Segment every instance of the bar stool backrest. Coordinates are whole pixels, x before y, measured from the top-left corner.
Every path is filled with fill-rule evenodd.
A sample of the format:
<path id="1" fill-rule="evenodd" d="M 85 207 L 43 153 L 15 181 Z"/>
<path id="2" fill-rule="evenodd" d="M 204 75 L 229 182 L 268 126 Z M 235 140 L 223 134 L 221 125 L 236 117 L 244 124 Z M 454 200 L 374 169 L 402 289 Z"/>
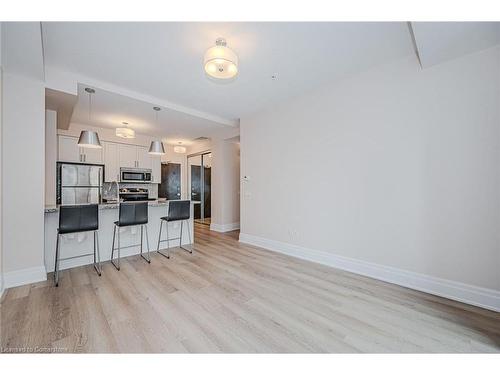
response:
<path id="1" fill-rule="evenodd" d="M 141 202 L 137 203 L 131 202 L 121 202 L 119 208 L 119 222 L 120 226 L 135 225 L 148 224 L 148 202 Z"/>
<path id="2" fill-rule="evenodd" d="M 59 234 L 82 232 L 87 231 L 94 231 L 98 230 L 98 204 L 87 204 L 85 205 L 76 205 L 60 206 L 59 211 Z"/>
<path id="3" fill-rule="evenodd" d="M 169 202 L 168 213 L 168 221 L 186 220 L 190 218 L 190 200 L 174 200 Z"/>

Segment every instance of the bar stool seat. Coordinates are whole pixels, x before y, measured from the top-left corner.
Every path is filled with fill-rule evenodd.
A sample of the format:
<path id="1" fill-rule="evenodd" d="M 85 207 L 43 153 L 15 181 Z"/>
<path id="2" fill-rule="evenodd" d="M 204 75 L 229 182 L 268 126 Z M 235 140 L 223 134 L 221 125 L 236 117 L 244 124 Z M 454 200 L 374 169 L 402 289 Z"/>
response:
<path id="1" fill-rule="evenodd" d="M 101 269 L 98 236 L 98 229 L 99 225 L 98 220 L 98 204 L 87 204 L 85 205 L 80 205 L 60 206 L 59 211 L 59 226 L 57 230 L 56 251 L 54 273 L 54 282 L 56 287 L 58 286 L 59 276 L 59 264 L 61 260 L 67 260 L 86 256 L 93 255 L 94 259 L 94 267 L 99 276 L 101 276 L 102 268 Z M 64 258 L 60 258 L 60 238 L 62 235 L 76 233 L 80 233 L 83 232 L 93 232 L 93 245 L 94 249 L 93 253 L 89 253 L 71 257 Z"/>
<path id="2" fill-rule="evenodd" d="M 140 246 L 140 253 L 141 257 L 151 264 L 147 224 L 148 222 L 148 202 L 122 202 L 119 206 L 119 220 L 114 222 L 114 226 L 112 246 L 111 261 L 117 270 L 120 270 L 120 253 L 121 249 L 120 234 L 119 227 L 141 226 L 141 237 L 140 244 L 130 245 L 126 247 Z M 148 254 L 147 259 L 143 254 L 143 240 L 144 226 L 145 228 L 147 251 Z M 115 239 L 117 230 L 118 232 L 118 247 L 115 249 Z M 118 250 L 117 264 L 114 261 L 114 251 Z"/>
<path id="3" fill-rule="evenodd" d="M 190 213 L 190 200 L 174 200 L 169 202 L 168 207 L 168 212 L 167 216 L 161 217 L 159 234 L 157 248 L 157 252 L 167 258 L 171 258 L 169 254 L 165 254 L 160 251 L 160 242 L 167 242 L 167 250 L 171 249 L 170 248 L 170 241 L 179 239 L 179 247 L 182 249 L 191 253 L 193 252 L 192 248 L 190 249 L 182 246 L 183 222 L 187 221 L 189 241 L 191 244 L 191 237 L 189 225 Z M 180 236 L 175 238 L 169 238 L 169 232 L 168 223 L 177 221 L 181 221 Z M 163 223 L 164 221 L 166 224 L 167 238 L 162 240 L 161 238 Z"/>

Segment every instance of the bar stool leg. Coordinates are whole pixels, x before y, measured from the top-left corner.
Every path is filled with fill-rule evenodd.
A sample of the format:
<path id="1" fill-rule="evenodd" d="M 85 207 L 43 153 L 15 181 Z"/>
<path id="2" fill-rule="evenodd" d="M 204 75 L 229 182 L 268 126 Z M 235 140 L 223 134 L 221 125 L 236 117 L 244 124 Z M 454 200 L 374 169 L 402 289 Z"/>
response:
<path id="1" fill-rule="evenodd" d="M 114 250 L 115 240 L 116 226 L 114 226 L 113 233 L 112 247 L 111 258 L 111 262 L 113 262 Z"/>
<path id="2" fill-rule="evenodd" d="M 182 220 L 181 222 L 181 226 L 180 243 L 180 248 L 192 254 L 192 249 L 187 248 L 182 246 L 182 240 L 183 224 L 184 220 Z M 186 220 L 187 224 L 189 239 L 190 244 L 191 242 L 191 238 L 190 231 L 189 222 L 190 221 Z"/>
<path id="3" fill-rule="evenodd" d="M 114 227 L 113 236 L 112 249 L 111 258 L 111 262 L 115 268 L 119 271 L 120 269 L 119 263 L 120 253 L 120 237 L 119 228 L 115 225 Z M 115 236 L 117 229 L 118 228 L 118 264 L 115 264 L 114 260 L 115 240 Z"/>
<path id="4" fill-rule="evenodd" d="M 160 227 L 158 240 L 157 249 L 157 253 L 158 253 L 165 257 L 169 259 L 170 257 L 169 253 L 165 254 L 160 251 L 161 236 L 163 223 L 163 220 L 160 220 Z M 168 236 L 168 222 L 166 223 L 167 227 L 167 238 Z M 167 246 L 168 248 L 168 245 Z"/>
<path id="5" fill-rule="evenodd" d="M 120 270 L 121 252 L 121 240 L 120 229 L 121 228 L 117 227 L 118 237 L 118 265 L 117 269 Z"/>
<path id="6" fill-rule="evenodd" d="M 100 261 L 100 254 L 99 245 L 98 232 L 96 231 L 94 231 L 94 267 L 99 276 L 101 276 L 102 270 L 101 264 Z M 97 258 L 98 266 L 97 268 L 96 261 L 96 254 L 97 252 Z"/>
<path id="7" fill-rule="evenodd" d="M 147 247 L 148 251 L 148 263 L 151 263 L 150 252 L 149 240 L 148 231 L 147 225 L 145 225 L 146 242 Z"/>
<path id="8" fill-rule="evenodd" d="M 140 246 L 141 246 L 140 250 L 140 254 L 143 259 L 144 259 L 149 263 L 151 263 L 149 251 L 149 244 L 147 232 L 147 225 L 146 228 L 146 242 L 148 250 L 148 258 L 146 258 L 143 254 L 143 238 L 144 226 L 146 225 L 141 225 L 141 242 Z"/>
<path id="9" fill-rule="evenodd" d="M 56 245 L 55 266 L 54 269 L 54 282 L 56 287 L 58 287 L 58 279 L 59 281 L 58 274 L 58 269 L 59 257 L 60 239 L 60 234 L 58 233 L 57 232 Z"/>

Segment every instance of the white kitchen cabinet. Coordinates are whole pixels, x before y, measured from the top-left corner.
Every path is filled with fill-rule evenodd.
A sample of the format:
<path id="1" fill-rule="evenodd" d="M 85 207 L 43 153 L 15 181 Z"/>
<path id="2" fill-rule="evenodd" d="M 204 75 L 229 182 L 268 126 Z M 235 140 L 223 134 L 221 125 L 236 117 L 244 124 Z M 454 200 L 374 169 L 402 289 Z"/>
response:
<path id="1" fill-rule="evenodd" d="M 84 163 L 93 164 L 103 164 L 103 149 L 101 148 L 80 148 L 80 151 L 83 157 L 83 161 Z"/>
<path id="2" fill-rule="evenodd" d="M 155 183 L 161 183 L 161 158 L 160 156 L 150 155 L 152 163 L 152 168 L 151 166 L 152 172 L 152 182 Z"/>
<path id="3" fill-rule="evenodd" d="M 69 162 L 76 162 L 94 164 L 103 164 L 103 154 L 102 149 L 98 148 L 94 149 L 90 148 L 83 148 L 78 146 L 78 138 L 69 136 L 59 135 L 58 138 L 58 161 Z"/>
<path id="4" fill-rule="evenodd" d="M 147 147 L 137 146 L 137 157 L 138 165 L 136 165 L 140 168 L 147 169 L 152 169 L 152 161 L 151 156 L 148 152 L 148 148 Z"/>
<path id="5" fill-rule="evenodd" d="M 78 147 L 78 138 L 64 135 L 58 135 L 58 161 L 97 164 L 105 164 L 105 182 L 119 181 L 120 177 L 119 175 L 121 167 L 132 168 L 152 169 L 152 183 L 161 183 L 161 156 L 149 155 L 147 147 L 141 146 L 102 141 L 103 149 L 91 149 Z"/>
<path id="6" fill-rule="evenodd" d="M 122 167 L 132 168 L 136 168 L 138 167 L 137 156 L 137 146 L 133 145 L 119 144 L 119 166 Z"/>
<path id="7" fill-rule="evenodd" d="M 105 176 L 105 182 L 120 181 L 119 171 L 120 173 L 119 148 L 119 144 L 110 142 L 103 142 L 104 154 Z"/>
<path id="8" fill-rule="evenodd" d="M 74 137 L 62 136 L 58 136 L 58 161 L 69 162 L 82 162 L 81 154 L 80 149 L 77 144 L 78 143 L 78 139 Z"/>

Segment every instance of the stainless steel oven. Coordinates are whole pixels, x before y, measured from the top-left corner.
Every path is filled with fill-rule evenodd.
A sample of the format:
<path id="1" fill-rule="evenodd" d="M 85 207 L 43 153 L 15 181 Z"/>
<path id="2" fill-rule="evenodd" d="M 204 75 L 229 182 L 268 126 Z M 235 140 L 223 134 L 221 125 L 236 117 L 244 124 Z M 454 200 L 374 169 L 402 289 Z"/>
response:
<path id="1" fill-rule="evenodd" d="M 126 168 L 120 168 L 120 182 L 125 183 L 151 183 L 152 177 L 152 169 Z"/>

